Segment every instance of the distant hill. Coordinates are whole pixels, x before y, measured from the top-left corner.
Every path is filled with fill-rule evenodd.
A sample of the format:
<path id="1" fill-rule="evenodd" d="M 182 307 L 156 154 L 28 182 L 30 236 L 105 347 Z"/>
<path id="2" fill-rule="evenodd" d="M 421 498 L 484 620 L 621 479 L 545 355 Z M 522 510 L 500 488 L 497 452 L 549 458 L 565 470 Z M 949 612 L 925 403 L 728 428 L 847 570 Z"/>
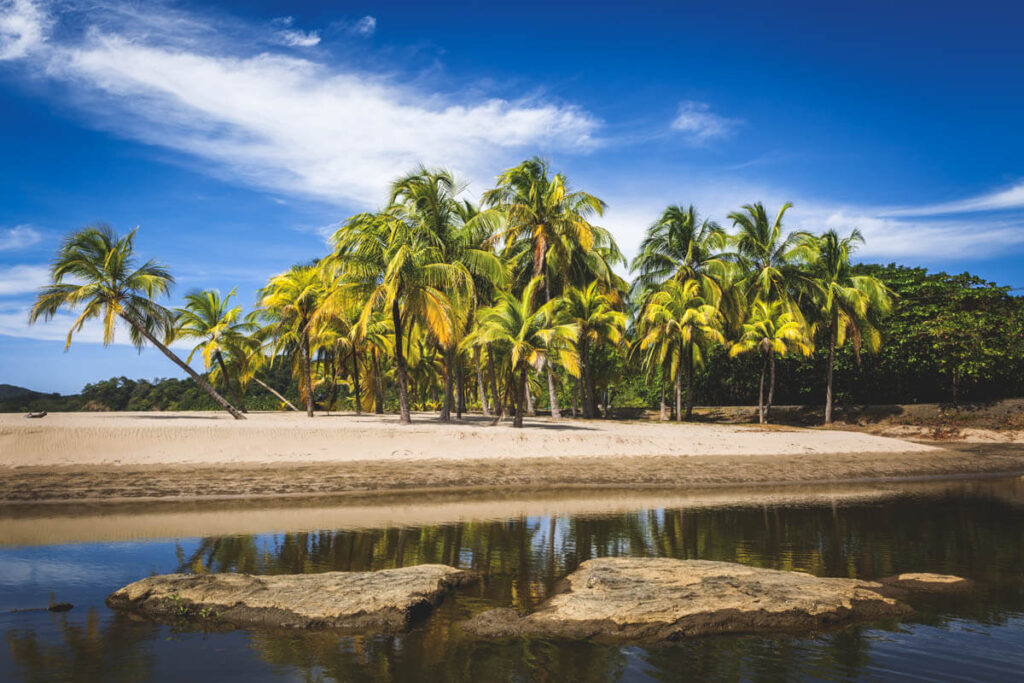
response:
<path id="1" fill-rule="evenodd" d="M 0 401 L 12 399 L 29 399 L 38 398 L 46 396 L 55 396 L 52 394 L 48 394 L 9 384 L 0 384 Z"/>

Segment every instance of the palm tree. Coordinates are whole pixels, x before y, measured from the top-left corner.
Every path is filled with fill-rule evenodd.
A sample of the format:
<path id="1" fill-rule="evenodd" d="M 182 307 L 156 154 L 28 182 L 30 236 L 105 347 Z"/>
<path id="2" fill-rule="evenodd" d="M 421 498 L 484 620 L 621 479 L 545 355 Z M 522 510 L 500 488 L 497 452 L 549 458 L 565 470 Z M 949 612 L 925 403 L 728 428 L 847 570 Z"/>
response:
<path id="1" fill-rule="evenodd" d="M 489 280 L 499 286 L 504 282 L 504 267 L 487 242 L 491 235 L 491 222 L 483 219 L 474 220 L 480 213 L 470 202 L 461 202 L 456 198 L 463 188 L 447 170 L 431 170 L 421 167 L 393 184 L 390 201 L 392 214 L 416 227 L 439 251 L 440 260 L 446 263 L 459 264 L 474 277 Z M 453 407 L 453 379 L 457 384 L 460 417 L 462 411 L 463 375 L 456 351 L 458 345 L 467 330 L 473 305 L 475 287 L 470 287 L 468 298 L 451 297 L 452 311 L 456 316 L 455 334 L 444 347 L 444 400 L 441 415 L 442 420 L 449 421 Z"/>
<path id="2" fill-rule="evenodd" d="M 236 405 L 242 412 L 246 412 L 240 388 L 234 384 L 223 354 L 231 354 L 243 338 L 253 330 L 254 324 L 241 316 L 241 306 L 229 307 L 229 302 L 237 292 L 233 288 L 223 299 L 216 290 L 206 290 L 187 294 L 185 307 L 175 309 L 176 336 L 200 340 L 185 361 L 190 364 L 196 352 L 201 351 L 205 369 L 209 372 L 215 363 L 224 382 Z"/>
<path id="3" fill-rule="evenodd" d="M 458 337 L 458 318 L 452 302 L 468 300 L 472 292 L 472 276 L 464 264 L 446 262 L 436 239 L 419 225 L 388 212 L 374 214 L 362 214 L 352 217 L 332 237 L 334 249 L 331 259 L 340 274 L 342 294 L 365 302 L 361 317 L 364 325 L 378 309 L 390 312 L 394 329 L 396 370 L 400 404 L 400 422 L 410 424 L 407 364 L 403 336 L 417 326 L 429 333 L 443 348 Z"/>
<path id="4" fill-rule="evenodd" d="M 701 220 L 695 208 L 691 205 L 685 208 L 677 204 L 666 208 L 658 220 L 649 226 L 645 237 L 631 266 L 631 271 L 638 274 L 633 284 L 635 292 L 653 291 L 669 280 L 683 281 L 692 279 L 698 281 L 705 296 L 713 300 L 720 297 L 723 283 L 727 278 L 729 263 L 718 255 L 728 244 L 727 233 L 715 221 Z"/>
<path id="5" fill-rule="evenodd" d="M 315 266 L 296 266 L 288 271 L 272 278 L 259 293 L 264 316 L 271 324 L 271 333 L 274 339 L 275 350 L 286 350 L 291 352 L 294 358 L 293 373 L 298 377 L 301 391 L 305 398 L 307 417 L 314 417 L 312 365 L 311 321 L 321 301 L 324 291 L 319 269 Z"/>
<path id="6" fill-rule="evenodd" d="M 701 293 L 700 283 L 696 278 L 681 281 L 669 280 L 649 296 L 641 315 L 642 338 L 639 347 L 641 351 L 651 349 L 663 369 L 670 362 L 675 377 L 676 409 L 676 421 L 684 419 L 681 398 L 681 379 L 684 369 L 686 376 L 686 397 L 685 420 L 692 419 L 693 397 L 693 381 L 695 368 L 703 365 L 704 351 L 711 344 L 724 342 L 722 315 L 716 307 L 706 302 Z"/>
<path id="7" fill-rule="evenodd" d="M 880 333 L 871 320 L 872 315 L 889 312 L 892 307 L 891 291 L 875 277 L 853 274 L 850 258 L 857 245 L 864 242 L 862 234 L 856 228 L 848 237 L 842 238 L 832 229 L 817 239 L 817 255 L 812 272 L 812 279 L 815 289 L 818 315 L 823 324 L 824 333 L 829 342 L 826 375 L 825 425 L 832 423 L 833 393 L 833 371 L 836 348 L 843 346 L 847 337 L 851 337 L 855 355 L 859 362 L 862 347 L 872 352 L 879 348 L 881 341 Z"/>
<path id="8" fill-rule="evenodd" d="M 515 249 L 519 243 L 527 242 L 532 253 L 532 277 L 541 277 L 544 302 L 549 302 L 552 297 L 552 273 L 568 273 L 574 251 L 590 252 L 595 243 L 595 227 L 588 222 L 591 216 L 604 214 L 605 202 L 585 192 L 570 190 L 565 176 L 559 173 L 550 178 L 547 162 L 535 157 L 503 172 L 498 176 L 495 188 L 484 193 L 483 204 L 500 209 L 506 223 L 494 238 L 505 241 L 507 249 Z M 547 372 L 549 395 L 552 417 L 560 417 L 553 372 L 549 365 Z"/>
<path id="9" fill-rule="evenodd" d="M 516 413 L 513 427 L 522 427 L 526 401 L 528 371 L 531 366 L 538 370 L 550 361 L 550 356 L 557 356 L 560 364 L 574 374 L 578 374 L 578 357 L 573 346 L 579 331 L 575 325 L 554 322 L 554 302 L 539 302 L 543 279 L 539 277 L 532 280 L 519 298 L 502 291 L 495 306 L 481 311 L 480 325 L 475 335 L 463 343 L 482 343 L 502 347 L 507 353 L 507 368 L 516 387 Z"/>
<path id="10" fill-rule="evenodd" d="M 173 314 L 153 300 L 168 293 L 175 280 L 163 265 L 151 260 L 137 267 L 134 240 L 137 229 L 124 236 L 119 236 L 108 225 L 95 225 L 74 232 L 65 238 L 51 266 L 51 284 L 42 287 L 31 310 L 29 321 L 32 325 L 41 317 L 49 321 L 62 309 L 84 308 L 73 324 L 67 336 L 65 350 L 70 346 L 73 336 L 90 319 L 103 318 L 104 346 L 113 342 L 117 320 L 121 319 L 128 324 L 131 341 L 139 350 L 147 341 L 157 348 L 187 374 L 221 406 L 237 419 L 246 419 L 239 411 L 215 391 L 208 382 L 168 348 L 158 337 L 171 341 L 174 333 Z"/>
<path id="11" fill-rule="evenodd" d="M 775 358 L 797 352 L 808 357 L 814 349 L 805 324 L 798 311 L 786 305 L 785 301 L 777 300 L 769 303 L 757 298 L 753 304 L 747 321 L 743 323 L 741 338 L 730 347 L 729 353 L 730 357 L 751 351 L 758 351 L 763 357 L 759 399 L 759 423 L 767 424 L 774 396 L 775 376 Z M 766 379 L 769 385 L 766 403 L 765 396 Z"/>
<path id="12" fill-rule="evenodd" d="M 595 416 L 596 400 L 591 358 L 592 351 L 606 341 L 616 345 L 622 343 L 626 319 L 625 314 L 613 308 L 612 299 L 600 289 L 599 282 L 595 280 L 584 289 L 568 288 L 558 303 L 558 317 L 560 321 L 574 325 L 579 330 L 576 343 L 577 353 L 584 378 L 585 395 L 583 408 L 584 418 L 591 418 Z"/>
<path id="13" fill-rule="evenodd" d="M 738 229 L 738 234 L 732 238 L 737 252 L 731 255 L 746 274 L 741 283 L 749 300 L 759 297 L 766 301 L 791 300 L 794 294 L 799 295 L 804 293 L 807 284 L 801 266 L 814 260 L 815 252 L 813 237 L 808 232 L 797 231 L 782 235 L 782 220 L 785 213 L 792 206 L 789 202 L 781 208 L 774 220 L 770 220 L 767 212 L 761 202 L 743 206 L 743 211 L 729 214 L 729 218 Z"/>

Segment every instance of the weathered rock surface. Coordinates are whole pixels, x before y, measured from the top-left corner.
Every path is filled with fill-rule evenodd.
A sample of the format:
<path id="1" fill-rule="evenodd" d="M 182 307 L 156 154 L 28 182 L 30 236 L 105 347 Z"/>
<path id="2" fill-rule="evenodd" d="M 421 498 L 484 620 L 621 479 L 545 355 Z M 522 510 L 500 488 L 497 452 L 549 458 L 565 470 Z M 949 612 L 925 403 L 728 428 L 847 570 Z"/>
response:
<path id="1" fill-rule="evenodd" d="M 552 597 L 535 612 L 523 617 L 508 609 L 489 610 L 464 623 L 464 630 L 481 637 L 498 638 L 532 635 L 578 639 L 589 638 L 620 642 L 655 642 L 705 634 L 812 631 L 836 627 L 845 623 L 905 616 L 913 612 L 911 607 L 894 596 L 898 593 L 877 582 L 838 578 L 820 578 L 804 573 L 763 569 L 731 563 L 657 558 L 604 558 L 587 561 L 566 579 L 567 590 Z"/>
<path id="2" fill-rule="evenodd" d="M 923 592 L 939 594 L 957 594 L 970 591 L 974 586 L 974 582 L 969 579 L 956 576 L 930 573 L 905 573 L 883 578 L 878 581 L 888 587 L 914 592 Z"/>
<path id="3" fill-rule="evenodd" d="M 108 596 L 107 606 L 139 613 L 161 620 L 196 621 L 214 625 L 302 628 L 331 628 L 363 632 L 396 632 L 404 630 L 431 611 L 452 588 L 474 580 L 471 573 L 443 565 L 421 565 L 373 572 L 332 572 L 316 574 L 257 576 L 242 574 L 174 574 L 154 576 L 130 584 Z"/>

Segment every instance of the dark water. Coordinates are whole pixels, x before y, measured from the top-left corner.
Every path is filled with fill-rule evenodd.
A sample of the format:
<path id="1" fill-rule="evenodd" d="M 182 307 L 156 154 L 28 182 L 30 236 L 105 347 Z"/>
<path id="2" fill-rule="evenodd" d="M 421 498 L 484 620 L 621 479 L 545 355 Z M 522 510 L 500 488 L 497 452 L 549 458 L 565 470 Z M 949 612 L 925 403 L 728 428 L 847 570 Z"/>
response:
<path id="1" fill-rule="evenodd" d="M 0 681 L 131 681 L 388 680 L 447 681 L 730 680 L 1024 680 L 1024 479 L 956 484 L 870 503 L 758 506 L 705 509 L 646 509 L 606 516 L 524 517 L 502 521 L 355 531 L 340 530 L 152 541 L 0 548 L 0 627 L 7 645 L 0 655 Z M 803 570 L 817 575 L 872 578 L 904 571 L 953 573 L 975 579 L 979 588 L 969 597 L 926 600 L 912 620 L 852 627 L 840 632 L 804 638 L 731 636 L 696 639 L 652 649 L 537 639 L 497 643 L 473 641 L 454 624 L 483 609 L 499 605 L 531 610 L 581 561 L 606 554 L 725 560 L 770 568 Z M 377 569 L 437 561 L 479 571 L 484 580 L 448 599 L 434 615 L 404 636 L 345 637 L 332 633 L 229 632 L 205 633 L 157 625 L 109 611 L 102 601 L 113 589 L 154 572 L 185 571 L 284 573 Z M 69 613 L 8 613 L 11 608 L 48 604 L 50 593 L 77 606 Z"/>

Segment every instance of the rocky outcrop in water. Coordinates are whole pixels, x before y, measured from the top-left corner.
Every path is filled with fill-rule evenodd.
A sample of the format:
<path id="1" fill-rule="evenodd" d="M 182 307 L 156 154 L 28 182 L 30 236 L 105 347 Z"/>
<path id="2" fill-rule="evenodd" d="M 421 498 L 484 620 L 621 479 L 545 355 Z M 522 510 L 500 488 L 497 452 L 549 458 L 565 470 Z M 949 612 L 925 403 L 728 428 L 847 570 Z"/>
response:
<path id="1" fill-rule="evenodd" d="M 891 588 L 879 582 L 839 578 L 823 578 L 797 572 L 770 570 L 723 562 L 653 558 L 602 558 L 585 562 L 565 580 L 564 591 L 553 596 L 535 612 L 524 617 L 509 609 L 488 610 L 463 624 L 469 634 L 491 638 L 508 638 L 522 635 L 644 643 L 678 639 L 682 637 L 729 633 L 804 632 L 828 629 L 848 623 L 906 616 L 914 610 L 898 598 L 908 584 Z"/>
<path id="2" fill-rule="evenodd" d="M 332 572 L 316 574 L 257 576 L 242 574 L 176 574 L 153 576 L 130 584 L 108 596 L 107 606 L 142 614 L 159 620 L 196 622 L 211 626 L 310 628 L 335 628 L 349 631 L 384 633 L 401 632 L 430 612 L 454 587 L 473 581 L 472 573 L 442 565 L 421 565 L 373 572 Z"/>
<path id="3" fill-rule="evenodd" d="M 941 594 L 960 594 L 968 592 L 974 588 L 974 581 L 957 576 L 928 573 L 904 573 L 883 578 L 878 581 L 888 587 L 902 591 Z"/>

